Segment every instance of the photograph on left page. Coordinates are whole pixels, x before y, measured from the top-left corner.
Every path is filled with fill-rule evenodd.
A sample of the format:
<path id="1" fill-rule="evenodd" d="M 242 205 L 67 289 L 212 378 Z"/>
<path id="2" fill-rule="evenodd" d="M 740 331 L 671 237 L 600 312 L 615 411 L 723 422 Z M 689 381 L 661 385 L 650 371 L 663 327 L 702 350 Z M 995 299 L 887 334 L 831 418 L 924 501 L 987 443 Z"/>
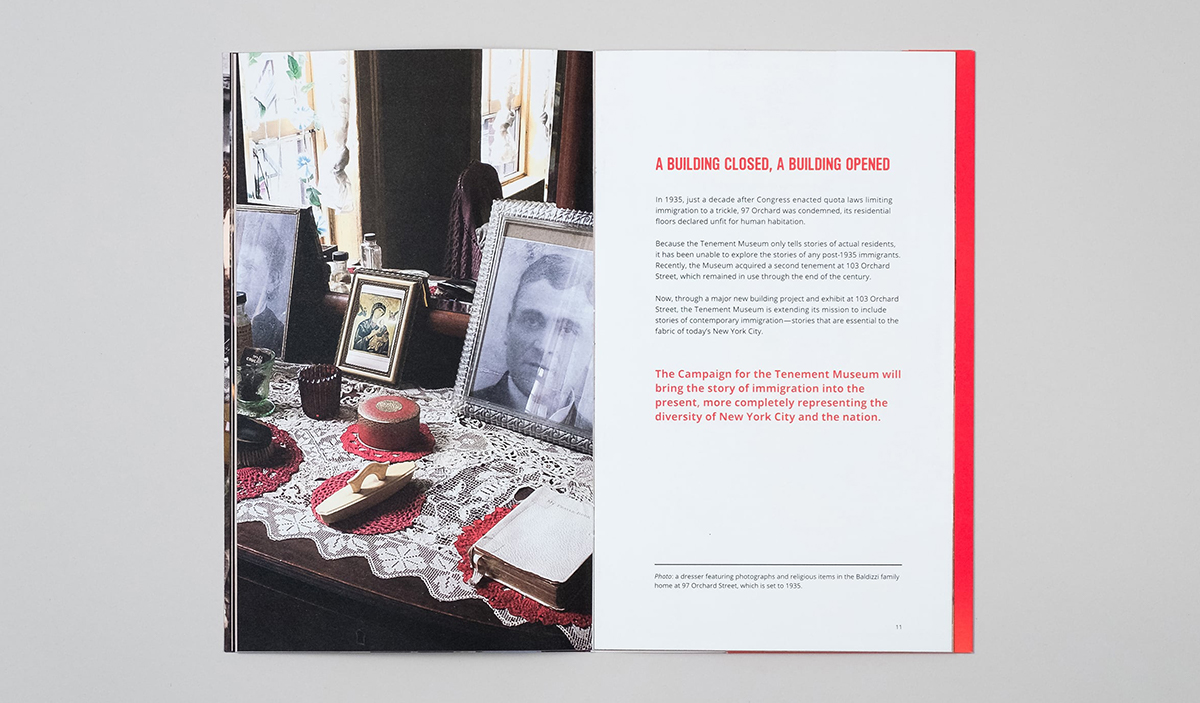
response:
<path id="1" fill-rule="evenodd" d="M 593 429 L 592 58 L 591 52 L 507 49 L 238 52 L 224 59 L 225 493 L 225 647 L 227 651 L 377 651 L 590 650 L 592 641 Z"/>

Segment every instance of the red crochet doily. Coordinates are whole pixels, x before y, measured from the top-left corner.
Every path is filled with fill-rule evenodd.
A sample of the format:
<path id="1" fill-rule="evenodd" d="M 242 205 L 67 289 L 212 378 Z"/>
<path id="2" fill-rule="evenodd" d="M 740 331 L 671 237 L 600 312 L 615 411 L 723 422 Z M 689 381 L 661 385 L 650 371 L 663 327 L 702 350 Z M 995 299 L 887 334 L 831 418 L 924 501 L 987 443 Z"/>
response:
<path id="1" fill-rule="evenodd" d="M 555 610 L 536 601 L 493 580 L 488 579 L 475 587 L 494 609 L 502 609 L 526 620 L 551 625 L 575 625 L 582 628 L 591 627 L 591 616 L 586 614 Z M 469 584 L 474 571 L 468 555 L 470 547 L 513 509 L 516 505 L 501 508 L 465 527 L 454 544 L 460 555 L 458 567 L 463 575 L 464 582 Z"/>
<path id="2" fill-rule="evenodd" d="M 303 460 L 303 453 L 289 433 L 268 423 L 264 423 L 271 429 L 272 435 L 273 455 L 277 460 L 278 466 L 268 467 L 251 466 L 237 469 L 237 500 L 257 497 L 277 489 L 289 480 L 295 473 Z"/>
<path id="3" fill-rule="evenodd" d="M 354 455 L 377 462 L 395 463 L 409 461 L 414 461 L 431 453 L 434 448 L 435 440 L 428 426 L 423 423 L 419 426 L 424 442 L 410 451 L 387 451 L 375 449 L 363 443 L 358 434 L 358 425 L 355 423 L 350 425 L 342 435 L 341 440 L 344 449 Z"/>
<path id="4" fill-rule="evenodd" d="M 411 483 L 381 503 L 358 514 L 336 522 L 333 526 L 339 530 L 361 535 L 376 535 L 399 531 L 411 526 L 422 510 L 426 497 L 415 484 Z M 321 483 L 311 495 L 310 506 L 316 519 L 324 524 L 320 517 L 316 515 L 316 506 L 338 490 L 344 487 L 356 472 L 352 470 L 334 476 Z"/>

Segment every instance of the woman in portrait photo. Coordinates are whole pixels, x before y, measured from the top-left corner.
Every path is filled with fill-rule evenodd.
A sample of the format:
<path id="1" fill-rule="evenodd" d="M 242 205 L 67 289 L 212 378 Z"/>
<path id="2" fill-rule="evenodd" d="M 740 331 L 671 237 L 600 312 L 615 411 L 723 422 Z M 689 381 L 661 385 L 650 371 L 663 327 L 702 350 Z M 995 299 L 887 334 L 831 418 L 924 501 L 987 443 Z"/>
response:
<path id="1" fill-rule="evenodd" d="M 386 314 L 386 308 L 383 303 L 375 302 L 371 309 L 370 316 L 358 324 L 352 346 L 354 350 L 388 356 L 390 344 L 390 337 L 384 321 Z"/>

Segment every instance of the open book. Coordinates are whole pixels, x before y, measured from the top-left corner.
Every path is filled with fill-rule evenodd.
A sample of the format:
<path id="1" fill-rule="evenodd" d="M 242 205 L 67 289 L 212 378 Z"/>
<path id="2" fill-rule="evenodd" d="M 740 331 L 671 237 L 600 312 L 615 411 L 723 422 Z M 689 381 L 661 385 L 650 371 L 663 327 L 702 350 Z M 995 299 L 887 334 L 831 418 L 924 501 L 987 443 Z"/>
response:
<path id="1" fill-rule="evenodd" d="M 970 52 L 777 52 L 437 50 L 239 54 L 231 62 L 231 186 L 237 211 L 274 212 L 283 225 L 236 217 L 230 290 L 246 292 L 245 317 L 258 347 L 280 337 L 269 389 L 274 410 L 266 417 L 288 466 L 238 468 L 239 497 L 230 499 L 234 648 L 767 650 L 774 651 L 972 651 L 972 588 L 974 55 Z M 306 503 L 366 461 L 417 461 L 412 486 L 354 526 L 324 525 Z M 397 393 L 421 405 L 422 439 L 401 460 L 356 433 L 356 404 Z M 300 368 L 318 361 L 337 365 L 345 384 L 339 414 L 306 417 L 295 383 Z M 321 246 L 342 251 L 333 269 L 337 292 L 299 290 Z"/>

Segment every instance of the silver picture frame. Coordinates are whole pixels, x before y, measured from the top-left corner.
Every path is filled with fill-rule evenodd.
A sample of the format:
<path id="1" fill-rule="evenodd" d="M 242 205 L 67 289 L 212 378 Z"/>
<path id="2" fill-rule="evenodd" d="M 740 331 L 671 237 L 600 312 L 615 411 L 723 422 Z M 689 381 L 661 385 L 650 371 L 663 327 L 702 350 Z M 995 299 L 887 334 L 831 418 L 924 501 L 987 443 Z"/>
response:
<path id="1" fill-rule="evenodd" d="M 454 406 L 457 413 L 584 453 L 592 453 L 594 406 L 594 242 L 592 213 L 559 208 L 543 202 L 497 200 L 487 226 L 477 287 L 454 391 Z"/>
<path id="2" fill-rule="evenodd" d="M 302 225 L 302 214 L 299 208 L 254 204 L 236 205 L 234 221 L 235 229 L 233 252 L 234 262 L 234 285 L 247 295 L 245 310 L 250 320 L 254 346 L 270 349 L 282 360 L 287 352 L 288 335 L 291 329 L 297 261 Z"/>

